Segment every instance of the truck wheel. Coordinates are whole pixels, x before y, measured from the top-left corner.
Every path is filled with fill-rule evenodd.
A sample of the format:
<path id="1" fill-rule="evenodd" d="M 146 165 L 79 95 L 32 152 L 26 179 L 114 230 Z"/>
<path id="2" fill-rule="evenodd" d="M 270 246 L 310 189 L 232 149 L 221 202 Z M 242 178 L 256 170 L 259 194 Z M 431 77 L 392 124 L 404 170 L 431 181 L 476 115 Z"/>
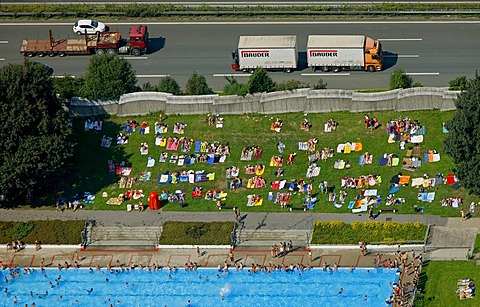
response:
<path id="1" fill-rule="evenodd" d="M 41 57 L 45 57 L 47 55 L 43 52 L 41 52 L 37 54 L 39 55 L 37 56 Z"/>
<path id="2" fill-rule="evenodd" d="M 331 69 L 327 66 L 323 66 L 322 68 L 323 72 L 327 72 Z"/>
<path id="3" fill-rule="evenodd" d="M 34 57 L 35 55 L 35 53 L 29 52 L 24 54 L 26 55 L 24 56 L 29 57 Z"/>
<path id="4" fill-rule="evenodd" d="M 57 55 L 56 54 L 55 52 L 49 52 L 48 55 L 49 57 L 53 57 Z"/>
<path id="5" fill-rule="evenodd" d="M 97 49 L 96 52 L 97 55 L 101 55 L 105 54 L 105 51 L 102 49 Z"/>
<path id="6" fill-rule="evenodd" d="M 57 55 L 59 55 L 59 57 L 65 57 L 66 55 L 66 53 L 65 52 L 61 52 Z"/>
<path id="7" fill-rule="evenodd" d="M 132 55 L 136 56 L 140 56 L 141 54 L 141 50 L 136 48 L 132 50 Z"/>
<path id="8" fill-rule="evenodd" d="M 107 52 L 107 54 L 111 55 L 115 55 L 117 53 L 116 50 L 112 49 L 108 49 Z"/>
<path id="9" fill-rule="evenodd" d="M 373 66 L 368 66 L 367 68 L 368 72 L 375 72 L 375 67 Z"/>
<path id="10" fill-rule="evenodd" d="M 286 73 L 291 73 L 292 70 L 289 68 L 287 68 L 283 71 Z"/>
<path id="11" fill-rule="evenodd" d="M 336 73 L 340 71 L 340 68 L 336 66 L 334 66 L 333 68 L 332 66 L 332 70 L 335 74 Z"/>
<path id="12" fill-rule="evenodd" d="M 247 71 L 251 74 L 253 74 L 255 70 L 252 68 Z"/>
<path id="13" fill-rule="evenodd" d="M 77 31 L 76 34 L 77 35 L 79 36 L 83 34 L 82 33 L 81 31 Z"/>

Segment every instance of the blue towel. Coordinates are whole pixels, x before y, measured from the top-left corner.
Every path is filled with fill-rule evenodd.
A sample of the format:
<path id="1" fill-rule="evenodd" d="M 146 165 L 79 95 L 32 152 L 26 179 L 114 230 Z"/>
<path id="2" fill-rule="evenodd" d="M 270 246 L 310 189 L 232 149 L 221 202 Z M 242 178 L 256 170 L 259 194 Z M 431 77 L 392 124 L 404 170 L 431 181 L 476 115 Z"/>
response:
<path id="1" fill-rule="evenodd" d="M 162 182 L 161 179 L 162 174 L 161 173 L 158 177 L 158 184 L 168 184 L 170 183 L 172 178 L 171 175 L 168 175 L 168 179 L 166 181 Z"/>
<path id="2" fill-rule="evenodd" d="M 393 194 L 399 191 L 399 187 L 397 186 L 392 186 L 390 189 L 389 194 Z"/>
<path id="3" fill-rule="evenodd" d="M 205 163 L 210 164 L 214 164 L 214 156 L 212 155 L 213 156 L 208 156 L 207 162 Z"/>
<path id="4" fill-rule="evenodd" d="M 442 125 L 442 133 L 449 133 L 449 132 L 446 127 L 444 123 Z"/>
<path id="5" fill-rule="evenodd" d="M 429 161 L 429 156 L 428 152 L 425 152 L 424 155 L 424 162 L 428 163 Z"/>
<path id="6" fill-rule="evenodd" d="M 364 155 L 360 155 L 358 160 L 358 164 L 360 165 L 364 165 L 365 163 L 363 156 Z"/>
<path id="7" fill-rule="evenodd" d="M 194 152 L 199 153 L 201 149 L 201 146 L 202 142 L 200 141 L 196 141 L 195 144 L 195 148 Z"/>
<path id="8" fill-rule="evenodd" d="M 421 201 L 425 202 L 428 201 L 428 193 L 421 193 Z"/>
<path id="9" fill-rule="evenodd" d="M 350 201 L 348 207 L 348 209 L 353 209 L 355 205 L 356 202 L 354 201 Z"/>
<path id="10" fill-rule="evenodd" d="M 387 158 L 382 157 L 380 158 L 379 159 L 379 165 L 381 166 L 385 166 L 387 164 L 388 160 Z"/>
<path id="11" fill-rule="evenodd" d="M 189 176 L 187 175 L 180 175 L 179 180 L 179 182 L 187 182 L 189 178 Z"/>

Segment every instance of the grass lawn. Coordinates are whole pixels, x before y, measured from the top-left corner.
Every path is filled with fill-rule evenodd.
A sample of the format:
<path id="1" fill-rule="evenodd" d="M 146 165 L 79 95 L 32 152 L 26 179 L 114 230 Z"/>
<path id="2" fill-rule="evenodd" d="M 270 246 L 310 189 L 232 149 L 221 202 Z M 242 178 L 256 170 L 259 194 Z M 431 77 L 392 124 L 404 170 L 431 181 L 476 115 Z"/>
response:
<path id="1" fill-rule="evenodd" d="M 283 180 L 306 178 L 308 155 L 303 151 L 298 150 L 298 142 L 305 142 L 312 138 L 318 138 L 317 150 L 328 146 L 336 150 L 338 143 L 359 142 L 363 143 L 363 151 L 347 154 L 335 153 L 333 158 L 317 162 L 321 169 L 320 175 L 313 178 L 313 193 L 318 199 L 314 209 L 309 212 L 350 212 L 346 205 L 359 194 L 359 190 L 347 189 L 346 204 L 341 208 L 334 207 L 325 194 L 319 194 L 318 183 L 326 179 L 330 186 L 335 186 L 335 193 L 340 193 L 340 180 L 342 176 L 356 177 L 370 174 L 382 176 L 383 184 L 374 187 L 384 199 L 389 194 L 389 182 L 391 177 L 401 172 L 414 178 L 428 174 L 434 177 L 438 172 L 446 175 L 452 172 L 454 166 L 450 157 L 443 153 L 443 141 L 446 135 L 442 133 L 442 122 L 448 121 L 454 112 L 428 111 L 412 112 L 378 112 L 371 115 L 378 118 L 382 126 L 373 132 L 364 127 L 364 113 L 357 114 L 345 112 L 324 114 L 310 114 L 306 116 L 314 126 L 308 133 L 299 128 L 305 114 L 294 113 L 275 115 L 246 114 L 242 115 L 224 115 L 224 127 L 220 129 L 206 125 L 206 115 L 170 115 L 163 121 L 169 128 L 166 137 L 183 136 L 201 141 L 225 143 L 230 142 L 231 154 L 224 163 L 212 164 L 197 163 L 189 166 L 179 166 L 168 162 L 158 163 L 161 152 L 173 153 L 163 147 L 155 146 L 155 134 L 140 135 L 138 131 L 130 135 L 128 144 L 103 148 L 98 144 L 103 135 L 114 137 L 122 131 L 122 126 L 129 118 L 140 122 L 147 121 L 152 132 L 159 114 L 126 118 L 110 118 L 104 121 L 103 130 L 97 134 L 91 131 L 84 131 L 84 120 L 78 119 L 74 124 L 78 144 L 71 175 L 60 182 L 56 194 L 49 199 L 42 200 L 40 206 L 53 207 L 55 197 L 71 197 L 77 193 L 82 194 L 86 191 L 96 194 L 95 204 L 87 205 L 87 209 L 125 210 L 128 203 L 138 203 L 138 200 L 127 201 L 120 205 L 106 205 L 107 199 L 126 192 L 126 188 L 120 189 L 118 184 L 119 176 L 107 173 L 107 160 L 122 161 L 133 168 L 130 177 L 139 177 L 141 171 L 150 170 L 152 175 L 150 181 L 133 183 L 133 189 L 143 190 L 145 204 L 150 192 L 167 190 L 171 192 L 180 189 L 187 193 L 186 205 L 182 208 L 176 203 L 165 204 L 164 210 L 187 211 L 218 211 L 213 201 L 191 198 L 191 189 L 196 186 L 201 186 L 204 193 L 212 188 L 227 191 L 225 174 L 227 166 L 238 166 L 244 186 L 237 191 L 229 192 L 225 204 L 240 207 L 241 211 L 279 212 L 286 211 L 272 201 L 267 200 L 269 192 L 277 193 L 271 189 L 269 183 L 277 179 L 274 175 L 275 167 L 268 166 L 271 156 L 278 155 L 277 142 L 283 142 L 286 146 L 284 156 L 294 152 L 298 153 L 294 165 L 284 165 L 285 174 Z M 441 161 L 434 163 L 424 163 L 415 172 L 401 171 L 401 162 L 398 167 L 378 166 L 378 158 L 387 152 L 397 154 L 401 161 L 407 150 L 399 150 L 398 143 L 388 144 L 385 123 L 398 117 L 416 119 L 425 126 L 427 132 L 421 145 L 422 157 L 425 150 L 434 149 L 441 153 Z M 397 206 L 398 213 L 414 213 L 414 205 L 425 208 L 425 214 L 436 214 L 444 216 L 460 216 L 459 209 L 442 207 L 440 202 L 443 197 L 464 197 L 464 207 L 467 212 L 470 201 L 477 200 L 462 189 L 455 190 L 450 186 L 442 185 L 435 188 L 436 196 L 432 203 L 418 202 L 417 197 L 418 189 L 410 186 L 400 188 L 396 196 L 406 199 L 406 203 Z M 193 184 L 185 183 L 158 185 L 158 174 L 183 170 L 204 170 L 208 173 L 215 172 L 215 180 Z M 260 189 L 246 189 L 246 183 L 253 175 L 245 174 L 245 165 L 267 164 L 264 176 L 268 186 Z M 259 160 L 240 161 L 242 147 L 256 145 L 263 149 L 263 155 Z M 262 207 L 246 207 L 248 194 L 260 194 L 264 199 Z M 350 160 L 352 165 L 350 171 L 334 169 L 333 164 L 337 159 Z M 336 132 L 324 133 L 323 127 L 327 119 L 333 119 L 340 124 Z M 367 151 L 373 155 L 373 165 L 358 165 L 359 155 Z M 279 134 L 268 129 L 276 117 L 283 119 L 283 127 Z M 184 135 L 173 135 L 173 127 L 176 122 L 183 122 L 187 124 Z M 291 205 L 300 206 L 304 199 L 304 194 L 292 195 Z M 142 141 L 149 144 L 148 156 L 140 155 L 139 148 Z M 155 166 L 147 169 L 147 156 L 157 159 Z M 102 192 L 108 192 L 108 198 L 102 198 Z M 379 208 L 385 207 L 384 200 Z M 188 154 L 193 154 L 193 149 Z"/>
<path id="2" fill-rule="evenodd" d="M 415 306 L 430 306 L 434 307 L 449 306 L 480 306 L 480 301 L 478 295 L 471 299 L 460 300 L 455 292 L 457 288 L 457 280 L 471 278 L 477 288 L 480 283 L 480 272 L 479 268 L 474 261 L 431 261 L 423 269 L 421 274 L 418 288 L 423 290 L 417 297 Z"/>

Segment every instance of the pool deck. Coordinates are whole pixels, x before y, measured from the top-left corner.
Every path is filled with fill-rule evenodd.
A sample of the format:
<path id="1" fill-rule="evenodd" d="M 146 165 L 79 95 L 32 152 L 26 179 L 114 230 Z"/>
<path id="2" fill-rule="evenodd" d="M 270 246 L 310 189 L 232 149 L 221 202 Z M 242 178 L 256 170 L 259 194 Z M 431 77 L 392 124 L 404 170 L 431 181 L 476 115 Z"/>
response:
<path id="1" fill-rule="evenodd" d="M 270 264 L 279 265 L 301 264 L 322 267 L 325 263 L 332 268 L 336 264 L 340 267 L 368 267 L 383 266 L 385 261 L 395 259 L 395 248 L 374 250 L 363 256 L 358 247 L 349 246 L 334 248 L 312 247 L 312 258 L 309 257 L 309 250 L 305 249 L 294 250 L 283 257 L 272 258 L 269 250 L 243 250 L 238 248 L 234 250 L 234 263 L 228 258 L 231 251 L 229 247 L 201 247 L 200 257 L 195 248 L 161 247 L 155 250 L 84 250 L 79 246 L 44 246 L 36 252 L 33 246 L 27 246 L 27 248 L 16 252 L 0 248 L 0 263 L 5 266 L 38 267 L 42 266 L 51 267 L 63 266 L 66 262 L 72 265 L 77 261 L 80 266 L 86 268 L 116 266 L 150 266 L 154 264 L 162 266 L 175 266 L 182 268 L 187 263 L 195 263 L 200 267 L 215 267 L 226 262 L 232 265 L 242 262 L 245 266 Z M 60 212 L 49 210 L 16 209 L 12 210 L 0 209 L 0 220 L 11 221 L 44 220 L 48 219 L 71 220 L 95 220 L 97 224 L 104 226 L 134 227 L 139 226 L 160 226 L 166 221 L 236 221 L 234 213 L 230 211 L 212 212 L 176 212 L 152 211 L 138 212 L 85 210 Z M 310 230 L 314 221 L 329 221 L 336 220 L 348 223 L 368 220 L 368 214 L 323 214 L 301 213 L 248 213 L 243 214 L 243 228 L 248 229 L 261 230 Z M 480 228 L 480 218 L 473 218 L 463 221 L 459 218 L 447 218 L 436 216 L 422 215 L 380 214 L 376 216 L 376 221 L 417 222 L 444 227 L 448 229 L 464 229 L 477 234 Z M 408 264 L 403 271 L 401 281 L 404 286 L 413 282 L 413 263 L 419 265 L 418 261 L 409 256 Z M 403 246 L 401 251 L 411 253 L 412 247 Z M 416 246 L 416 256 L 423 250 Z M 460 258 L 465 256 L 464 251 L 460 251 Z M 407 291 L 407 299 L 411 294 Z M 452 242 L 446 242 L 448 246 Z"/>

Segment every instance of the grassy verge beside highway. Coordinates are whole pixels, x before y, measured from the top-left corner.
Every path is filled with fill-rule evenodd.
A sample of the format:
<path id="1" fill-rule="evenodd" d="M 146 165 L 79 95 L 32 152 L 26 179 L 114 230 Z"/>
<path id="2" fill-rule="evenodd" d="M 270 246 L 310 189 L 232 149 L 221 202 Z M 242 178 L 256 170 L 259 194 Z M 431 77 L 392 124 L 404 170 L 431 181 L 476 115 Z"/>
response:
<path id="1" fill-rule="evenodd" d="M 247 18 L 268 16 L 273 17 L 340 17 L 398 17 L 402 16 L 441 17 L 449 16 L 466 17 L 478 17 L 480 13 L 480 4 L 470 3 L 460 3 L 456 4 L 446 3 L 428 4 L 424 3 L 392 4 L 387 3 L 383 4 L 370 4 L 350 6 L 296 6 L 270 5 L 266 6 L 226 5 L 222 6 L 194 5 L 189 6 L 181 5 L 147 4 L 123 4 L 87 5 L 81 4 L 76 5 L 68 4 L 18 5 L 0 4 L 1 9 L 0 16 L 4 18 L 56 19 L 76 17 L 94 17 L 125 18 L 153 18 L 160 17 L 164 18 L 173 17 L 210 17 Z"/>

